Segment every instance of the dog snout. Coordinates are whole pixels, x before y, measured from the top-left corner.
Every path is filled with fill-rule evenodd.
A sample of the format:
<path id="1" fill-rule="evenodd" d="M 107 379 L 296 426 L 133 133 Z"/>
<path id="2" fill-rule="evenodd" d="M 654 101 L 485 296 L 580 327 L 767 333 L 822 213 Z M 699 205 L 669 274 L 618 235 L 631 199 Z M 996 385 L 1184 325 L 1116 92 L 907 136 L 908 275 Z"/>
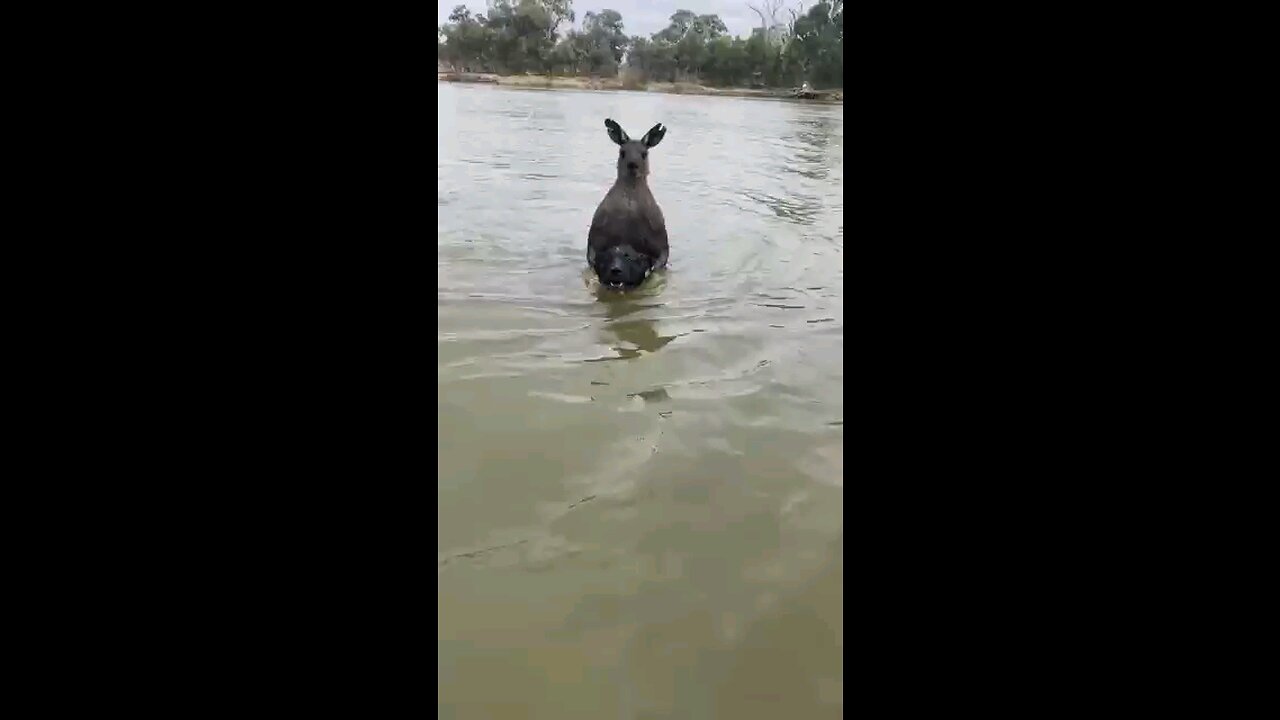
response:
<path id="1" fill-rule="evenodd" d="M 608 269 L 608 275 L 610 279 L 617 280 L 621 278 L 623 274 L 622 268 L 617 266 L 613 266 Z"/>

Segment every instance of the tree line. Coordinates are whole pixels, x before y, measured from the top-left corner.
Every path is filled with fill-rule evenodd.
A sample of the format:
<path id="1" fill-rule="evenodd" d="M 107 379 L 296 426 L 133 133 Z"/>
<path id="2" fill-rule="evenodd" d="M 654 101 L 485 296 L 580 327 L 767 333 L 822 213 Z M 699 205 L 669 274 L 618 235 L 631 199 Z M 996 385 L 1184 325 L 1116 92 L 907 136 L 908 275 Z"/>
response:
<path id="1" fill-rule="evenodd" d="M 763 0 L 746 4 L 761 18 L 748 38 L 732 37 L 718 15 L 700 15 L 680 9 L 670 16 L 670 26 L 648 37 L 626 35 L 622 15 L 613 9 L 584 13 L 581 30 L 573 28 L 572 0 L 489 0 L 486 13 L 474 14 L 462 4 L 454 8 L 447 23 L 438 28 L 438 64 L 466 71 L 511 74 L 531 72 L 547 74 L 613 76 L 620 74 L 638 81 L 695 82 L 724 86 L 794 86 L 806 81 L 816 87 L 843 87 L 843 0 L 821 0 L 808 8 L 785 8 L 782 0 Z"/>

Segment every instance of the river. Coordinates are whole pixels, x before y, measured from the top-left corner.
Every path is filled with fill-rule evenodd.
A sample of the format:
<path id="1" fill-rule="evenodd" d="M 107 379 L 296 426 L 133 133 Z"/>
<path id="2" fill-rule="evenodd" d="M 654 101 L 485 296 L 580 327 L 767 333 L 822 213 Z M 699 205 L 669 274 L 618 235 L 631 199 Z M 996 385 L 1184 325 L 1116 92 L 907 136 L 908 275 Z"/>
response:
<path id="1" fill-rule="evenodd" d="M 438 93 L 438 711 L 443 718 L 790 718 L 840 717 L 843 710 L 843 107 L 770 100 L 628 92 L 537 91 L 439 83 Z M 650 153 L 650 186 L 664 213 L 670 239 L 670 265 L 637 290 L 619 295 L 600 289 L 585 267 L 585 243 L 593 211 L 613 182 L 618 148 L 606 136 L 603 119 L 613 117 L 635 138 L 660 121 L 668 133 Z"/>

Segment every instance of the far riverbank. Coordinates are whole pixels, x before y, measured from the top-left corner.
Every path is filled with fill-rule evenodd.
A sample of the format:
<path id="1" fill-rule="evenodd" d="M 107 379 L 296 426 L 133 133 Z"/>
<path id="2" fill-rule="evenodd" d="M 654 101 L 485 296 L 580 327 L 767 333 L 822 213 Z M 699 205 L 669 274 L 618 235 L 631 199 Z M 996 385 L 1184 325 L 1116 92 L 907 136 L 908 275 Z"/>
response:
<path id="1" fill-rule="evenodd" d="M 561 89 L 660 92 L 676 94 L 794 99 L 801 99 L 834 104 L 843 104 L 843 89 L 815 90 L 811 89 L 763 88 L 720 88 L 691 83 L 650 82 L 641 84 L 626 82 L 618 78 L 594 78 L 530 75 L 506 76 L 488 73 L 468 73 L 448 71 L 438 71 L 438 82 L 466 82 L 496 84 L 502 86 L 537 89 Z"/>

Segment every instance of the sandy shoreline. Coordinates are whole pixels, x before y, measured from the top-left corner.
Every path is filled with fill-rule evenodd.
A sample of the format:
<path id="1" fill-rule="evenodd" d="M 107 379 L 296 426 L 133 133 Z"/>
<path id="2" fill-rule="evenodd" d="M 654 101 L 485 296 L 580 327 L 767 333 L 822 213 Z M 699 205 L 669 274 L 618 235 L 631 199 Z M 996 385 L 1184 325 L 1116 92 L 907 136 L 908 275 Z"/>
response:
<path id="1" fill-rule="evenodd" d="M 843 89 L 813 91 L 810 96 L 797 98 L 793 90 L 776 88 L 719 88 L 690 83 L 650 82 L 638 87 L 628 87 L 619 78 L 592 78 L 531 75 L 505 76 L 487 73 L 466 73 L 438 71 L 438 82 L 467 82 L 493 84 L 503 86 L 536 89 L 621 90 L 641 92 L 661 92 L 677 94 L 794 99 L 800 99 L 835 104 L 843 104 Z"/>

